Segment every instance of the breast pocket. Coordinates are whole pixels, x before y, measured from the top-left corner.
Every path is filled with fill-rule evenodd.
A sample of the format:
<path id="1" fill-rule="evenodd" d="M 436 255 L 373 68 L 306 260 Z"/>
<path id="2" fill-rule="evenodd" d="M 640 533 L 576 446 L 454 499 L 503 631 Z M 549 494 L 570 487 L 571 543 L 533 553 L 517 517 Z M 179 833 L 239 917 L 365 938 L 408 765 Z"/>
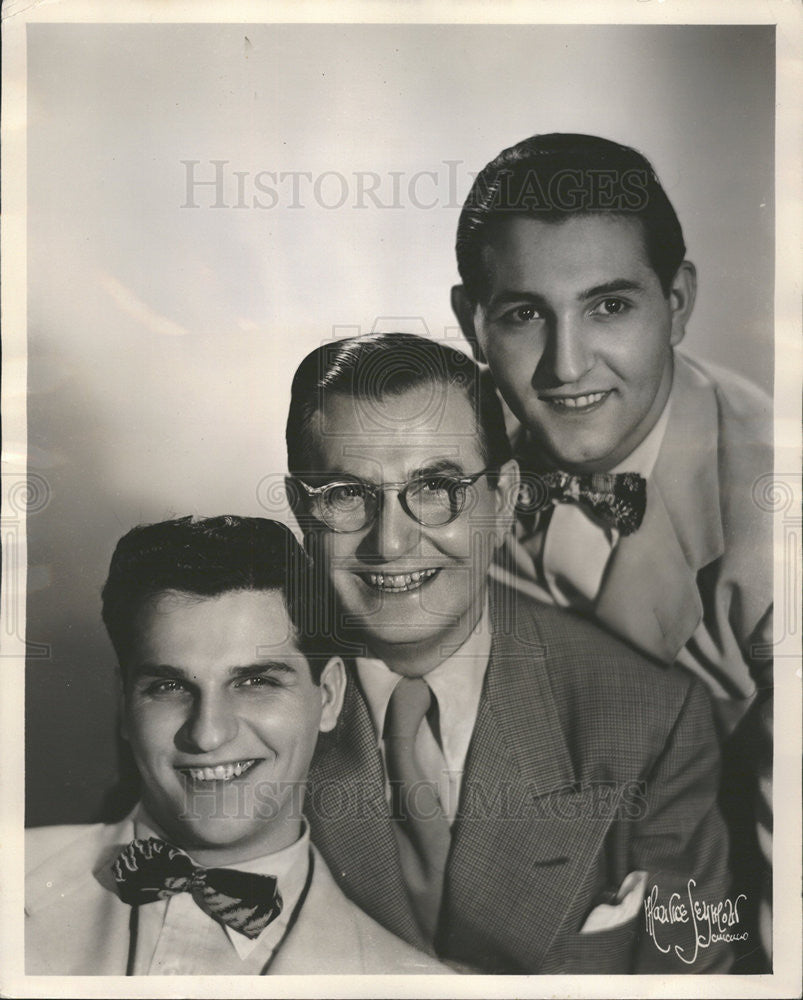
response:
<path id="1" fill-rule="evenodd" d="M 638 913 L 627 921 L 605 930 L 586 932 L 559 933 L 539 971 L 543 974 L 626 974 L 632 972 L 640 929 Z"/>

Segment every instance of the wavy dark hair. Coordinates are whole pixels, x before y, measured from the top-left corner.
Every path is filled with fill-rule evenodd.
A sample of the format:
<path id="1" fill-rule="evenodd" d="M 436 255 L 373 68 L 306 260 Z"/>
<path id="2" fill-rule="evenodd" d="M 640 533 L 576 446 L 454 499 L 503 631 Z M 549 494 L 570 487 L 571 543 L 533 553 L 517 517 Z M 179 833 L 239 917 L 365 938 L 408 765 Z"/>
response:
<path id="1" fill-rule="evenodd" d="M 310 560 L 288 526 L 263 518 L 226 515 L 196 520 L 191 516 L 135 527 L 119 540 L 112 557 L 108 577 L 102 591 L 102 617 L 123 670 L 136 641 L 139 611 L 155 596 L 170 590 L 208 598 L 232 591 L 279 591 L 283 596 L 288 615 L 295 630 L 297 644 L 308 659 L 314 681 L 318 683 L 324 663 L 335 652 L 331 629 L 323 626 L 319 612 L 324 602 L 326 581 L 318 577 Z"/>
<path id="2" fill-rule="evenodd" d="M 406 333 L 383 333 L 325 343 L 307 356 L 298 367 L 293 380 L 286 432 L 289 471 L 294 475 L 314 470 L 310 422 L 329 394 L 346 396 L 371 403 L 360 411 L 365 417 L 366 433 L 382 428 L 382 400 L 424 386 L 432 387 L 433 418 L 437 421 L 437 411 L 444 401 L 443 387 L 456 386 L 464 393 L 472 408 L 484 462 L 488 468 L 498 469 L 513 457 L 502 410 L 490 373 L 482 369 L 466 353 L 433 340 Z"/>
<path id="3" fill-rule="evenodd" d="M 456 241 L 457 266 L 467 295 L 473 306 L 486 301 L 490 283 L 484 252 L 493 239 L 495 228 L 513 215 L 522 215 L 557 224 L 571 217 L 599 214 L 636 218 L 642 225 L 647 256 L 666 296 L 687 251 L 679 219 L 650 162 L 636 149 L 600 137 L 569 133 L 552 133 L 532 136 L 502 151 L 486 165 L 474 182 L 459 217 Z"/>

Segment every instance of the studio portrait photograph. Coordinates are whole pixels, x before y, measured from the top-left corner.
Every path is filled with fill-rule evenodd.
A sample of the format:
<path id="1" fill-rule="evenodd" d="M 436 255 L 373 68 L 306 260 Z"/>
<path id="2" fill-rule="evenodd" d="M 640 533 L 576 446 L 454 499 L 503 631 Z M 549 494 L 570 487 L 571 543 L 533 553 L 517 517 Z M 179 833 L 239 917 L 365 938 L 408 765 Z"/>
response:
<path id="1" fill-rule="evenodd" d="M 794 997 L 801 991 L 801 665 L 800 10 L 792 3 L 544 3 L 316 3 L 57 2 L 3 6 L 3 374 L 0 929 L 3 996 Z"/>

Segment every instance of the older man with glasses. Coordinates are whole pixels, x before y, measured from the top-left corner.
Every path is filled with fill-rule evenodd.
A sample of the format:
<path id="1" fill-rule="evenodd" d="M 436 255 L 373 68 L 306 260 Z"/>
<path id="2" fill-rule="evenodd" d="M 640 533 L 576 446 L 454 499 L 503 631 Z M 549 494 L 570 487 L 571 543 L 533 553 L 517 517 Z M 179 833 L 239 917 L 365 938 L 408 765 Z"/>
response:
<path id="1" fill-rule="evenodd" d="M 287 430 L 290 499 L 307 546 L 328 585 L 320 590 L 321 629 L 352 648 L 344 709 L 336 728 L 320 740 L 309 778 L 308 814 L 315 841 L 347 895 L 393 932 L 463 969 L 490 973 L 725 972 L 730 962 L 727 940 L 694 916 L 727 896 L 726 837 L 716 806 L 718 760 L 707 695 L 691 677 L 653 665 L 590 623 L 489 582 L 488 569 L 512 524 L 518 493 L 518 473 L 492 383 L 466 354 L 413 335 L 386 334 L 327 343 L 304 359 L 294 378 Z M 645 697 L 656 684 L 662 697 Z"/>

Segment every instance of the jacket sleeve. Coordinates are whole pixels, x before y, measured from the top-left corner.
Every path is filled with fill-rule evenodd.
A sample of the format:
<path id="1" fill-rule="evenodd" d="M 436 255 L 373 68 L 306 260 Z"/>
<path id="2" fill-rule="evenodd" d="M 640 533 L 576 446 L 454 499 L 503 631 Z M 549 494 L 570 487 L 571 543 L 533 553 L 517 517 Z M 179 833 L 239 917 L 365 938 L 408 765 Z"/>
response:
<path id="1" fill-rule="evenodd" d="M 647 872 L 646 894 L 643 902 L 634 972 L 651 973 L 727 973 L 731 965 L 734 935 L 742 934 L 738 921 L 739 900 L 729 891 L 728 836 L 717 805 L 719 782 L 719 751 L 707 694 L 697 681 L 692 681 L 668 740 L 642 786 L 644 795 L 630 840 L 628 868 Z"/>

